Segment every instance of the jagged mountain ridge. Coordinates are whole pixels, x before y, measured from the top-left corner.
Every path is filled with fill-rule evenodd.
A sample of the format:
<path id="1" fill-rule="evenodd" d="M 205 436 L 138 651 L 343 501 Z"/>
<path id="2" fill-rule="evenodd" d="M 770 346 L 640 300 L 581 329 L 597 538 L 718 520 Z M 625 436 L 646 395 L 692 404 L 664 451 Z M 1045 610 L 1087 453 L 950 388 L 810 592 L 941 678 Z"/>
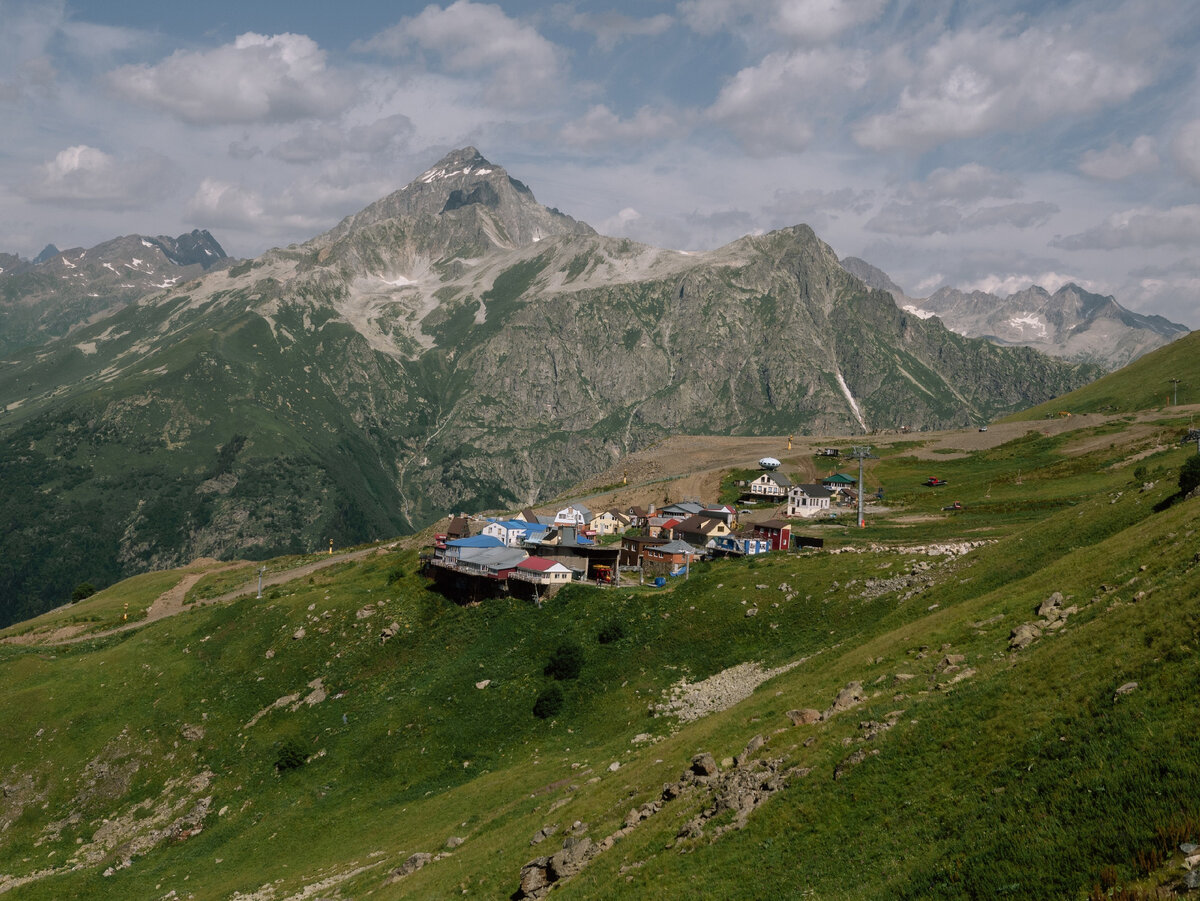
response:
<path id="1" fill-rule="evenodd" d="M 1070 282 L 1052 293 L 1037 285 L 1004 297 L 981 291 L 965 292 L 944 286 L 926 299 L 909 297 L 885 272 L 858 258 L 849 257 L 841 261 L 843 267 L 870 286 L 890 292 L 902 309 L 922 317 L 937 316 L 950 329 L 965 336 L 985 338 L 1000 345 L 1032 347 L 1053 356 L 1100 365 L 1110 370 L 1120 368 L 1148 352 L 1188 334 L 1189 328 L 1160 316 L 1138 314 L 1120 305 L 1113 296 L 1093 294 Z"/>
<path id="2" fill-rule="evenodd" d="M 178 237 L 129 235 L 113 239 L 87 249 L 79 247 L 60 252 L 51 245 L 31 264 L 9 254 L 0 255 L 0 355 L 67 334 L 90 319 L 112 313 L 136 299 L 171 288 L 229 262 L 226 253 L 214 237 L 206 230 L 196 230 Z"/>
<path id="3" fill-rule="evenodd" d="M 450 155 L 413 183 L 303 245 L 280 249 L 131 304 L 0 368 L 0 430 L 8 449 L 0 458 L 10 518 L 0 549 L 0 597 L 47 597 L 88 576 L 101 581 L 202 556 L 260 556 L 380 537 L 425 525 L 448 510 L 508 507 L 537 502 L 654 440 L 671 433 L 864 432 L 875 428 L 961 426 L 1034 403 L 1084 383 L 1098 372 L 960 336 L 898 309 L 889 295 L 863 287 L 806 225 L 747 238 L 705 254 L 685 254 L 605 237 L 565 215 L 537 206 L 532 193 L 469 147 Z M 54 573 L 37 569 L 51 547 L 58 549 Z"/>

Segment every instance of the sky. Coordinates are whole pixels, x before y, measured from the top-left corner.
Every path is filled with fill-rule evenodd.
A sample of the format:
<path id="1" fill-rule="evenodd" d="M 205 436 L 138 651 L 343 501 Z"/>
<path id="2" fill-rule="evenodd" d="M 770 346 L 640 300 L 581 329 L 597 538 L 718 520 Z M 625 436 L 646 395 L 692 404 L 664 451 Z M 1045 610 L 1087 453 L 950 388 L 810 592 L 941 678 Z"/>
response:
<path id="1" fill-rule="evenodd" d="M 357 0 L 330 3 L 128 0 L 0 0 L 0 250 L 31 258 L 46 245 L 88 247 L 121 234 L 173 235 L 204 227 L 236 258 L 308 239 L 416 177 L 451 149 L 469 145 L 531 187 L 536 197 L 605 233 L 679 250 L 708 250 L 746 235 L 805 222 L 842 257 L 858 256 L 886 271 L 910 296 L 925 297 L 943 285 L 1004 295 L 1037 284 L 1053 292 L 1070 281 L 1141 312 L 1200 327 L 1200 5 L 1186 0 L 608 0 L 409 3 Z"/>

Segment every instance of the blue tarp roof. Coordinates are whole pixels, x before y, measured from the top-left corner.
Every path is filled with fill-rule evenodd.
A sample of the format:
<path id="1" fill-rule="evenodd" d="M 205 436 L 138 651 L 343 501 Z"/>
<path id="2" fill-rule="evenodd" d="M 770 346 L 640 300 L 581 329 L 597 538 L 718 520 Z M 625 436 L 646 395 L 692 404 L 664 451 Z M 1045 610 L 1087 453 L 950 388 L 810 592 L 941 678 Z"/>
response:
<path id="1" fill-rule="evenodd" d="M 445 542 L 447 547 L 468 548 L 476 548 L 505 547 L 504 542 L 493 536 L 481 535 L 477 535 L 468 538 L 456 539 Z"/>

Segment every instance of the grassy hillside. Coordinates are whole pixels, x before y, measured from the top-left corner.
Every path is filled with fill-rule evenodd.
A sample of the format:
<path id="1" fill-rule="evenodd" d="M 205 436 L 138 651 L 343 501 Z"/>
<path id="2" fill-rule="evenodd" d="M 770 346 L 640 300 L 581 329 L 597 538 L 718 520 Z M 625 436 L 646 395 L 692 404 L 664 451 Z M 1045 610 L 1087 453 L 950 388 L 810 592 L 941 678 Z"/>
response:
<path id="1" fill-rule="evenodd" d="M 1200 331 L 1194 331 L 1170 344 L 1142 357 L 1120 370 L 1061 397 L 1035 407 L 1009 418 L 1014 419 L 1038 418 L 1064 411 L 1075 413 L 1123 413 L 1171 406 L 1176 399 L 1176 385 L 1171 381 L 1178 378 L 1178 400 L 1180 404 L 1194 404 L 1200 401 Z"/>
<path id="2" fill-rule="evenodd" d="M 1200 840 L 1200 759 L 1192 697 L 1200 680 L 1200 499 L 1171 501 L 1187 448 L 1161 447 L 1118 424 L 1048 437 L 1031 435 L 983 452 L 935 461 L 955 494 L 920 487 L 932 467 L 917 440 L 885 451 L 867 480 L 886 486 L 890 507 L 862 530 L 828 527 L 826 550 L 703 565 L 665 590 L 568 588 L 540 609 L 509 599 L 464 608 L 430 590 L 411 551 L 382 551 L 303 576 L 254 598 L 195 608 L 128 632 L 66 644 L 0 644 L 0 852 L 0 886 L 17 898 L 509 897 L 518 889 L 522 864 L 562 848 L 564 838 L 621 836 L 553 894 L 560 897 L 1088 898 L 1095 887 L 1145 890 L 1179 881 L 1179 842 Z M 681 679 L 696 682 L 745 663 L 791 667 L 738 703 L 688 723 L 647 712 Z M 199 570 L 131 579 L 85 601 L 0 633 L 33 641 L 70 622 L 99 631 Z M 661 798 L 699 752 L 710 752 L 724 774 L 783 774 L 738 830 L 736 797 L 714 802 L 712 785 L 688 788 L 629 830 L 628 812 Z M 532 715 L 550 655 L 565 642 L 583 649 L 580 678 L 562 681 L 563 709 L 549 720 Z M 210 599 L 250 572 L 205 574 L 187 596 Z M 416 852 L 447 855 L 394 882 L 388 876 Z M 1009 647 L 1014 629 L 1041 620 L 1041 635 L 1020 651 Z M 789 709 L 826 711 L 823 721 L 793 727 Z M 833 712 L 834 698 L 853 682 L 860 700 Z M 766 741 L 735 769 L 730 762 L 758 734 Z M 957 542 L 967 553 L 928 555 L 932 542 Z M 1035 613 L 1057 591 L 1066 617 Z M 546 826 L 558 831 L 535 847 L 529 841 Z M 694 816 L 717 806 L 698 835 Z"/>

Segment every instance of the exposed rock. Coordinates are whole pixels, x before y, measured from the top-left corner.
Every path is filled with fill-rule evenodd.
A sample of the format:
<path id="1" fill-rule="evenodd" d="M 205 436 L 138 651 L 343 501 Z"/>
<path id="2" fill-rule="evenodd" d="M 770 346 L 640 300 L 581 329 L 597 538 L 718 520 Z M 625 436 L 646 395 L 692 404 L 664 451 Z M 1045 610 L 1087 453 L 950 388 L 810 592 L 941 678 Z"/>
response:
<path id="1" fill-rule="evenodd" d="M 735 758 L 735 766 L 742 767 L 748 762 L 750 757 L 765 744 L 765 740 L 761 734 L 757 734 L 748 743 L 742 753 Z"/>
<path id="2" fill-rule="evenodd" d="M 1137 682 L 1128 682 L 1117 688 L 1114 694 L 1114 701 L 1135 691 L 1139 687 Z"/>
<path id="3" fill-rule="evenodd" d="M 422 852 L 412 854 L 400 867 L 393 870 L 389 876 L 388 883 L 393 883 L 417 871 L 433 860 L 433 854 Z"/>
<path id="4" fill-rule="evenodd" d="M 1058 616 L 1058 609 L 1062 606 L 1064 598 L 1061 592 L 1056 591 L 1039 605 L 1036 612 L 1039 617 L 1050 619 L 1056 619 Z"/>
<path id="5" fill-rule="evenodd" d="M 377 611 L 373 605 L 367 605 L 356 611 L 356 619 L 364 619 L 373 616 Z"/>
<path id="6" fill-rule="evenodd" d="M 860 748 L 841 761 L 835 768 L 833 776 L 834 780 L 838 780 L 842 778 L 847 771 L 865 760 L 870 756 L 874 756 L 880 753 L 878 749 L 873 749 L 869 750 Z"/>
<path id="7" fill-rule="evenodd" d="M 297 628 L 292 635 L 293 640 L 298 640 L 304 638 L 306 633 L 304 627 Z"/>
<path id="8" fill-rule="evenodd" d="M 380 631 L 380 644 L 384 644 L 393 637 L 400 633 L 401 627 L 398 622 L 393 622 Z"/>
<path id="9" fill-rule="evenodd" d="M 745 618 L 753 617 L 757 615 L 758 611 L 757 607 L 749 607 L 745 612 Z"/>
<path id="10" fill-rule="evenodd" d="M 757 663 L 747 663 L 736 665 L 697 683 L 682 681 L 663 693 L 668 699 L 651 706 L 650 711 L 653 715 L 676 716 L 681 723 L 695 721 L 711 713 L 728 708 L 749 696 L 759 684 L 804 662 L 806 658 L 802 658 L 774 669 L 765 669 Z"/>
<path id="11" fill-rule="evenodd" d="M 831 706 L 822 715 L 822 719 L 827 719 L 838 713 L 856 706 L 867 699 L 861 682 L 853 681 L 840 691 Z"/>
<path id="12" fill-rule="evenodd" d="M 491 683 L 491 679 L 485 679 L 475 683 L 476 689 L 482 690 L 487 688 Z"/>
<path id="13" fill-rule="evenodd" d="M 185 740 L 194 742 L 203 739 L 205 731 L 201 725 L 185 724 L 181 728 L 181 735 Z"/>
<path id="14" fill-rule="evenodd" d="M 1036 640 L 1041 637 L 1042 633 L 1040 629 L 1031 623 L 1023 623 L 1015 628 L 1010 635 L 1009 646 L 1010 650 L 1022 650 L 1028 647 Z"/>
<path id="15" fill-rule="evenodd" d="M 694 756 L 691 762 L 691 771 L 697 775 L 704 777 L 709 777 L 716 776 L 719 771 L 713 755 L 707 752 L 703 752 Z"/>
<path id="16" fill-rule="evenodd" d="M 938 671 L 946 671 L 952 667 L 958 667 L 965 663 L 966 657 L 961 654 L 949 654 L 944 656 L 937 666 Z"/>
<path id="17" fill-rule="evenodd" d="M 821 716 L 820 712 L 812 708 L 806 708 L 802 709 L 795 709 L 787 711 L 787 715 L 794 726 L 815 724 L 820 721 Z"/>
<path id="18" fill-rule="evenodd" d="M 463 844 L 465 840 L 463 838 L 456 836 L 451 836 L 446 841 L 444 846 L 448 849 L 453 849 L 457 848 Z"/>
<path id="19" fill-rule="evenodd" d="M 548 837 L 554 834 L 559 828 L 557 824 L 552 825 L 547 825 L 534 834 L 529 843 L 532 847 L 544 841 Z"/>

